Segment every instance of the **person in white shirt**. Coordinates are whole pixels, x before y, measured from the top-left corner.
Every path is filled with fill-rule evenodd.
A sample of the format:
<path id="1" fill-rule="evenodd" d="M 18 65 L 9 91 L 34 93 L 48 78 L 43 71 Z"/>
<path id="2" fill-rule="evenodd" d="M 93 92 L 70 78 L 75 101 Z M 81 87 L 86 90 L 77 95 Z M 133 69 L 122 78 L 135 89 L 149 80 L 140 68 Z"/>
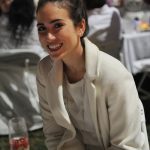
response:
<path id="1" fill-rule="evenodd" d="M 149 147 L 145 122 L 145 118 L 143 106 L 139 98 L 132 75 L 128 72 L 121 62 L 107 54 L 99 50 L 97 46 L 90 42 L 86 37 L 88 30 L 87 16 L 83 1 L 81 0 L 39 0 L 36 13 L 37 15 L 37 26 L 39 35 L 39 39 L 43 48 L 49 55 L 44 58 L 39 62 L 37 70 L 37 83 L 41 112 L 43 120 L 43 129 L 46 139 L 46 143 L 48 150 L 149 150 Z"/>
<path id="2" fill-rule="evenodd" d="M 88 38 L 95 44 L 99 47 L 99 49 L 113 56 L 118 59 L 120 59 L 121 40 L 121 19 L 119 10 L 117 8 L 108 6 L 106 3 L 106 0 L 85 0 L 88 15 L 89 31 Z"/>
<path id="3" fill-rule="evenodd" d="M 11 49 L 15 48 L 26 49 L 33 48 L 41 50 L 39 49 L 41 49 L 39 41 L 36 27 L 35 12 L 35 5 L 33 0 L 22 0 L 24 1 L 16 0 L 1 0 L 0 10 L 0 34 L 1 32 L 0 41 L 0 49 Z"/>

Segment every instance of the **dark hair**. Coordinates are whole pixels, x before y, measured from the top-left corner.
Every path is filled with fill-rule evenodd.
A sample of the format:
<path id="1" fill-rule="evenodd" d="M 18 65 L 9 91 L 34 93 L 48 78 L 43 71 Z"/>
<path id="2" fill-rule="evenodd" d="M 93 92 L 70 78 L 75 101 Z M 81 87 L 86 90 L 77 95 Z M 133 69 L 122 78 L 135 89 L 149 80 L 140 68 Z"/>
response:
<path id="1" fill-rule="evenodd" d="M 87 18 L 86 7 L 85 9 L 84 1 L 82 0 L 39 0 L 36 12 L 37 13 L 41 7 L 42 7 L 48 2 L 55 2 L 62 7 L 63 7 L 69 10 L 70 14 L 70 18 L 71 18 L 75 26 L 80 23 L 82 19 L 85 19 L 86 24 L 86 28 L 84 33 L 82 37 L 81 36 L 81 40 L 86 36 L 89 30 L 89 28 Z"/>
<path id="2" fill-rule="evenodd" d="M 150 5 L 150 0 L 143 0 L 146 4 Z"/>
<path id="3" fill-rule="evenodd" d="M 13 0 L 12 4 L 11 5 L 10 10 L 8 14 L 8 16 L 9 22 L 8 27 L 11 32 L 11 39 L 15 42 L 16 46 L 22 43 L 24 35 L 30 32 L 31 27 L 35 18 L 35 5 L 33 0 Z"/>
<path id="4" fill-rule="evenodd" d="M 85 2 L 87 10 L 90 10 L 96 8 L 100 8 L 104 5 L 106 4 L 106 0 L 85 0 Z"/>

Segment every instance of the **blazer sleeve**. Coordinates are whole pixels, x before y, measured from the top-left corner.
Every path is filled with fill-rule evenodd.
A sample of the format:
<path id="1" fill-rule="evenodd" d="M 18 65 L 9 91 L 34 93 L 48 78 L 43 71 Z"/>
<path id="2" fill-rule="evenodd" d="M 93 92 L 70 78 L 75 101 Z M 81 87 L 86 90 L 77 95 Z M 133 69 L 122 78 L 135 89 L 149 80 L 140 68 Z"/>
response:
<path id="1" fill-rule="evenodd" d="M 106 150 L 149 150 L 149 146 L 148 141 L 146 128 L 145 117 L 143 106 L 140 99 L 139 98 L 135 83 L 133 78 L 131 74 L 126 71 L 122 70 L 121 72 L 116 72 L 111 74 L 111 80 L 112 80 L 111 84 L 107 89 L 107 103 L 109 120 L 110 130 L 110 140 L 111 146 Z"/>
<path id="2" fill-rule="evenodd" d="M 46 79 L 46 73 L 44 71 L 42 64 L 39 63 L 38 65 L 37 72 L 37 87 L 38 91 L 39 99 L 40 108 L 43 121 L 43 130 L 46 140 L 45 140 L 48 150 L 56 150 L 58 145 L 59 144 L 64 133 L 64 128 L 58 125 L 55 120 L 52 113 L 51 112 L 46 96 Z"/>
<path id="3" fill-rule="evenodd" d="M 48 67 L 45 66 L 47 65 L 42 62 L 42 64 L 39 63 L 37 71 L 37 86 L 39 98 L 39 101 L 41 113 L 43 120 L 43 131 L 46 138 L 46 140 L 45 140 L 48 150 L 84 150 L 84 146 L 78 138 L 77 136 L 70 140 L 65 140 L 70 138 L 67 137 L 70 137 L 70 131 L 57 124 L 50 109 L 46 95 L 46 79 L 48 74 L 46 69 L 46 71 L 44 71 L 44 69 Z"/>

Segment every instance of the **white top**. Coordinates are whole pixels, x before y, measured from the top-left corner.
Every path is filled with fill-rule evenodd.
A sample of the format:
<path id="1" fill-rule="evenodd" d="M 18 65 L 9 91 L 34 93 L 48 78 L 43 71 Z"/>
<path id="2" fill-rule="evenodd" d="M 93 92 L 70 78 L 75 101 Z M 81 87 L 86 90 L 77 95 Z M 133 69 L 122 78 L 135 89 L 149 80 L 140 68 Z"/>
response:
<path id="1" fill-rule="evenodd" d="M 67 88 L 71 96 L 73 101 L 69 100 L 67 102 L 67 108 L 70 115 L 71 120 L 76 129 L 77 133 L 78 136 L 82 139 L 83 143 L 87 146 L 88 150 L 92 150 L 92 149 L 96 150 L 101 148 L 100 143 L 98 140 L 92 119 L 89 105 L 88 94 L 86 89 L 84 77 L 83 79 L 77 82 L 72 84 L 67 81 Z"/>

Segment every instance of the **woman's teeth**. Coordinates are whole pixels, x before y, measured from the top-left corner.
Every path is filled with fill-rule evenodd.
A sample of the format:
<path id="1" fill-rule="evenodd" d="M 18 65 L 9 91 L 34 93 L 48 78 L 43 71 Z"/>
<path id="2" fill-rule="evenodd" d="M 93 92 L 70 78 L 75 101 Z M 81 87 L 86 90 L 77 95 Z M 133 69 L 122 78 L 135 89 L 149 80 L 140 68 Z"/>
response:
<path id="1" fill-rule="evenodd" d="M 54 51 L 59 50 L 57 49 L 61 48 L 62 44 L 57 44 L 55 45 L 49 45 L 47 46 L 49 50 Z"/>

